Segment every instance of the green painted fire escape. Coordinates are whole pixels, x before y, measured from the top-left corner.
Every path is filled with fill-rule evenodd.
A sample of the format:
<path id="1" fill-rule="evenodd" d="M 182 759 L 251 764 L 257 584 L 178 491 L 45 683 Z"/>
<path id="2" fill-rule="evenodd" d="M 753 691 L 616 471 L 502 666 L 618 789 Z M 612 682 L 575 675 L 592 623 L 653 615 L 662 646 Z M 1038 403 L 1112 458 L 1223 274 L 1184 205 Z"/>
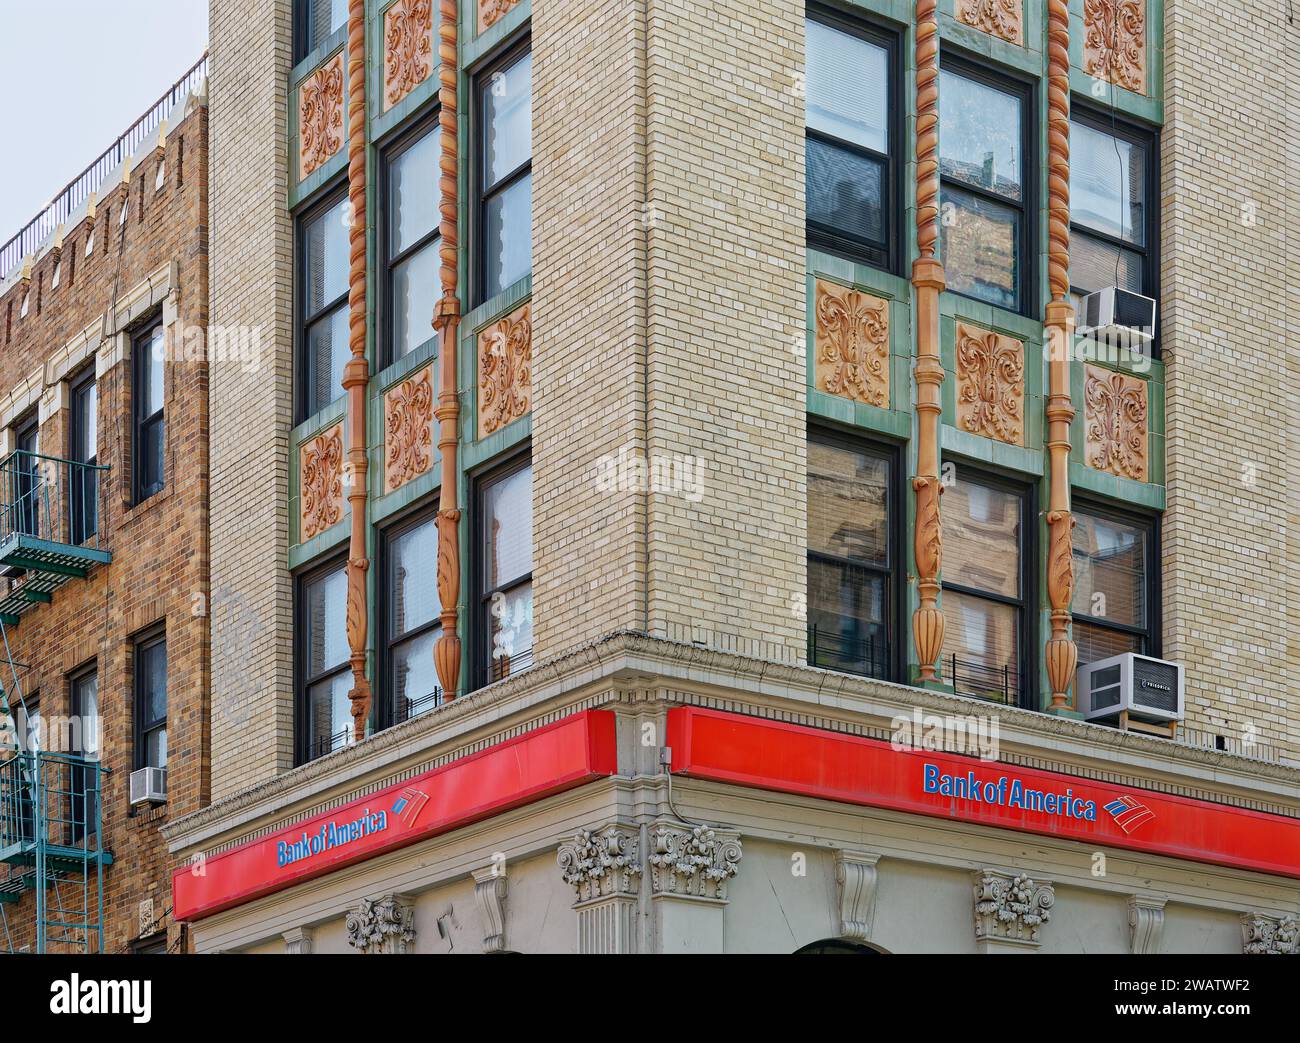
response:
<path id="1" fill-rule="evenodd" d="M 103 846 L 101 807 L 102 780 L 107 770 L 99 765 L 97 747 L 85 750 L 87 727 L 98 733 L 98 720 L 59 732 L 80 736 L 82 749 L 73 752 L 51 749 L 44 720 L 25 701 L 20 674 L 26 669 L 12 657 L 10 633 L 33 606 L 51 602 L 59 587 L 110 561 L 110 553 L 100 547 L 100 472 L 108 469 L 18 450 L 0 463 L 0 612 L 0 798 L 0 862 L 8 867 L 0 885 L 0 951 L 102 953 L 104 872 L 113 859 Z M 34 892 L 35 929 L 17 915 L 28 892 Z"/>

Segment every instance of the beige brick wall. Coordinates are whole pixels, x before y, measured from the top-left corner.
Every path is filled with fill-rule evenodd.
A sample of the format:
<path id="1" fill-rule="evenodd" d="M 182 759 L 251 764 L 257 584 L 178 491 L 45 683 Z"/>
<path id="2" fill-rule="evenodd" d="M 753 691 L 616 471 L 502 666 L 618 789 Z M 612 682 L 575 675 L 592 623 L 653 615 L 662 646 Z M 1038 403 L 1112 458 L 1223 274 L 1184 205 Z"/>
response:
<path id="1" fill-rule="evenodd" d="M 805 357 L 801 349 L 805 305 L 803 103 L 792 88 L 803 65 L 803 3 L 798 0 L 651 0 L 650 9 L 648 184 L 657 219 L 649 239 L 650 453 L 699 458 L 705 469 L 704 496 L 698 504 L 676 495 L 652 498 L 649 522 L 651 633 L 678 638 L 686 628 L 703 628 L 708 643 L 771 657 L 802 658 L 806 643 L 798 606 L 805 590 Z"/>
<path id="2" fill-rule="evenodd" d="M 211 177 L 210 299 L 212 325 L 256 326 L 261 331 L 262 357 L 255 371 L 231 363 L 211 366 L 212 796 L 217 800 L 292 766 L 292 590 L 286 567 L 288 539 L 288 443 L 292 397 L 291 305 L 292 237 L 287 209 L 287 79 L 291 58 L 290 0 L 210 0 L 209 16 L 212 67 L 210 97 Z"/>
<path id="3" fill-rule="evenodd" d="M 804 313 L 802 101 L 791 89 L 802 63 L 803 7 L 798 2 L 650 2 L 648 32 L 638 5 L 594 5 L 573 0 L 534 7 L 534 396 L 536 651 L 541 658 L 621 626 L 774 658 L 800 658 L 806 641 L 798 604 L 804 589 L 804 362 L 802 353 Z M 650 467 L 668 468 L 659 488 L 600 487 L 601 461 L 648 450 Z"/>
<path id="4" fill-rule="evenodd" d="M 1300 28 L 1288 25 L 1281 0 L 1233 0 L 1209 17 L 1204 3 L 1169 0 L 1165 10 L 1166 126 L 1162 141 L 1162 308 L 1167 370 L 1168 508 L 1164 525 L 1164 653 L 1187 665 L 1188 725 L 1238 738 L 1253 724 L 1261 742 L 1300 752 L 1300 669 L 1295 660 L 1300 620 L 1300 553 L 1295 536 L 1297 481 L 1291 461 L 1297 449 L 1296 355 L 1297 247 L 1300 231 L 1296 79 L 1300 71 Z M 1255 221 L 1242 220 L 1254 206 Z"/>
<path id="5" fill-rule="evenodd" d="M 602 462 L 617 459 L 620 450 L 645 452 L 645 268 L 643 24 L 637 4 L 593 6 L 583 0 L 557 0 L 535 5 L 533 14 L 534 240 L 533 358 L 535 654 L 541 658 L 616 628 L 645 629 L 645 497 L 635 490 L 599 489 Z"/>

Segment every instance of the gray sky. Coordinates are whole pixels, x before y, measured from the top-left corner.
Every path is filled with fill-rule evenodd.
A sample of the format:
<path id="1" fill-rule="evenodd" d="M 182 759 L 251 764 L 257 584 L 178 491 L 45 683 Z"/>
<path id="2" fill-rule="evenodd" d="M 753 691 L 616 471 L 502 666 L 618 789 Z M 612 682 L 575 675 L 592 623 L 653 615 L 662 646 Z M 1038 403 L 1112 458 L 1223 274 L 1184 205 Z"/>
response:
<path id="1" fill-rule="evenodd" d="M 9 239 L 174 83 L 200 56 L 207 45 L 207 0 L 0 0 L 0 162 L 0 243 Z"/>

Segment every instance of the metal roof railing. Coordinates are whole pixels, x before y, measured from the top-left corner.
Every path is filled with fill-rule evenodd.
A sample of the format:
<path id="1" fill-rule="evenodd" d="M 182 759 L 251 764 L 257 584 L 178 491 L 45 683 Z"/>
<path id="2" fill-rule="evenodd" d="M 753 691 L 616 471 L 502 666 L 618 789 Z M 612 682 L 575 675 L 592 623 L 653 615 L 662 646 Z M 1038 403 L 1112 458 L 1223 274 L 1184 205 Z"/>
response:
<path id="1" fill-rule="evenodd" d="M 84 170 L 59 192 L 49 204 L 0 248 L 0 279 L 4 278 L 30 254 L 94 192 L 123 160 L 132 154 L 178 101 L 189 93 L 208 74 L 208 56 L 207 52 L 155 103 Z"/>

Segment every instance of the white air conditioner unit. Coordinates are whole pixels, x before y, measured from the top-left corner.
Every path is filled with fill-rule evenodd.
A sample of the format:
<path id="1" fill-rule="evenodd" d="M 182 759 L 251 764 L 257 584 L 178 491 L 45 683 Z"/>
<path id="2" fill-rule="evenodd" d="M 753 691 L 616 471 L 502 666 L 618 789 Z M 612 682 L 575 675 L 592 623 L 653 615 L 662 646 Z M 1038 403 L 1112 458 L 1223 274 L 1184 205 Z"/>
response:
<path id="1" fill-rule="evenodd" d="M 147 804 L 165 804 L 167 800 L 167 769 L 152 767 L 145 767 L 132 772 L 129 777 L 130 806 L 135 806 Z"/>
<path id="2" fill-rule="evenodd" d="M 1076 698 L 1086 720 L 1114 718 L 1125 712 L 1138 721 L 1166 723 L 1181 721 L 1184 715 L 1184 673 L 1182 665 L 1134 653 L 1125 653 L 1079 666 L 1076 679 Z"/>
<path id="3" fill-rule="evenodd" d="M 1154 337 L 1156 314 L 1156 300 L 1125 289 L 1112 286 L 1086 295 L 1081 304 L 1076 327 L 1077 336 L 1113 348 L 1123 348 L 1133 351 L 1145 351 Z"/>

